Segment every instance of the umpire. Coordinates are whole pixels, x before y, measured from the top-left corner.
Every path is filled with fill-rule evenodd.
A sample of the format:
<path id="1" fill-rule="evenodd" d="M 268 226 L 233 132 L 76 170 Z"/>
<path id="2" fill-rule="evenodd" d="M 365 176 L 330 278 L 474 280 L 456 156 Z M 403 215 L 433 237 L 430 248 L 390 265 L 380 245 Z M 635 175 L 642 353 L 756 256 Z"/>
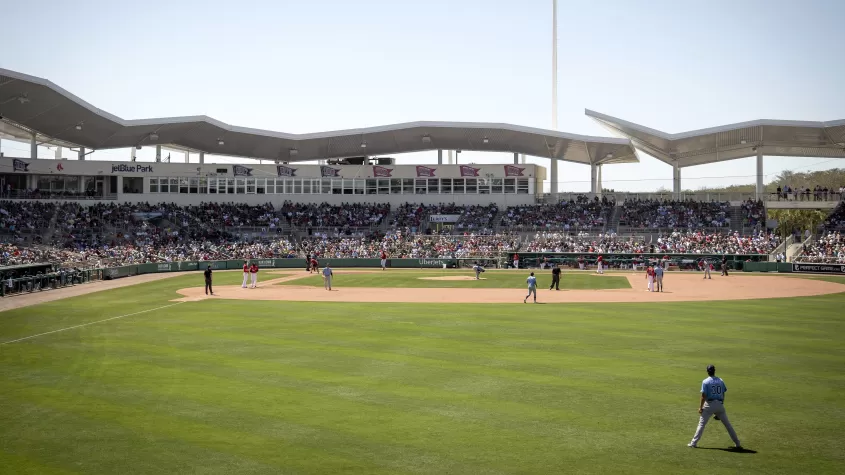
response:
<path id="1" fill-rule="evenodd" d="M 552 270 L 552 282 L 550 288 L 551 291 L 554 287 L 554 290 L 560 291 L 559 286 L 561 274 L 561 270 L 558 264 L 554 264 Z"/>
<path id="2" fill-rule="evenodd" d="M 723 254 L 721 265 L 721 275 L 724 276 L 728 276 L 727 256 Z"/>
<path id="3" fill-rule="evenodd" d="M 205 295 L 213 295 L 212 284 L 212 266 L 209 264 L 207 268 L 204 272 L 205 284 Z"/>

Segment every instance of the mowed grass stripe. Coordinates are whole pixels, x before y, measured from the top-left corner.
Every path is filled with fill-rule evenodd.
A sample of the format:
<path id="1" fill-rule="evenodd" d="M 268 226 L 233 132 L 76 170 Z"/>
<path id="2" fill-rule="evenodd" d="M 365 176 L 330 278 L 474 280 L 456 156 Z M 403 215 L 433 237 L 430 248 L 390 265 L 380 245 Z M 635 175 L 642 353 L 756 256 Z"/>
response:
<path id="1" fill-rule="evenodd" d="M 492 271 L 482 274 L 481 280 L 475 280 L 474 272 L 447 270 L 436 272 L 426 270 L 398 273 L 393 271 L 361 272 L 344 273 L 342 270 L 334 271 L 333 286 L 348 288 L 450 288 L 525 289 L 527 285 L 526 280 L 531 271 Z M 620 276 L 568 273 L 561 278 L 560 288 L 573 290 L 624 289 L 631 288 L 627 278 Z M 304 286 L 323 287 L 323 281 L 320 274 L 313 274 L 302 278 L 278 283 L 279 286 Z M 539 289 L 548 288 L 551 284 L 551 270 L 541 271 L 535 270 Z M 457 277 L 469 278 L 472 280 L 436 280 L 440 278 L 455 278 Z"/>

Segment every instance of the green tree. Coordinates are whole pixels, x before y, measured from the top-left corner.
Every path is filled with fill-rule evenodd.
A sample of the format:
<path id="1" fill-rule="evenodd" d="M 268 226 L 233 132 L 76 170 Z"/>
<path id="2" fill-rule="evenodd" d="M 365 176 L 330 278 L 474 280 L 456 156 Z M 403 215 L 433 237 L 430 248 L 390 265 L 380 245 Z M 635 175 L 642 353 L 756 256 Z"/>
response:
<path id="1" fill-rule="evenodd" d="M 785 237 L 792 233 L 792 231 L 796 229 L 803 233 L 807 229 L 814 233 L 827 217 L 828 213 L 824 211 L 818 210 L 784 209 L 768 209 L 768 219 L 773 219 L 778 221 L 778 225 L 776 229 L 777 234 Z"/>

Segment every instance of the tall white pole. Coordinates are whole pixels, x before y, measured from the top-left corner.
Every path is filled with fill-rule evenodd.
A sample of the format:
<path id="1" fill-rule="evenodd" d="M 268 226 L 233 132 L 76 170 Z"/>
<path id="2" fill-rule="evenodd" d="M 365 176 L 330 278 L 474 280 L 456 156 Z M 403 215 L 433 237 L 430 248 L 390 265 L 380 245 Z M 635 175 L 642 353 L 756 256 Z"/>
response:
<path id="1" fill-rule="evenodd" d="M 558 116 L 557 85 L 557 0 L 553 0 L 553 19 L 552 50 L 552 126 L 553 130 L 557 130 L 558 126 Z M 558 174 L 557 159 L 551 156 L 550 176 L 550 193 L 555 196 L 558 191 Z"/>

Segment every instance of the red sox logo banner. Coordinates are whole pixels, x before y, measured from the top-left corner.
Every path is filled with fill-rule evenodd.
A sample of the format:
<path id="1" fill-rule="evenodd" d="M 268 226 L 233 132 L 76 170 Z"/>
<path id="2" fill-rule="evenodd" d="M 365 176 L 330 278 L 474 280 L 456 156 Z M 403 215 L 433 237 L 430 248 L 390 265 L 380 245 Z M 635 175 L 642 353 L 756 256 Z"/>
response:
<path id="1" fill-rule="evenodd" d="M 252 176 L 252 168 L 247 167 L 239 165 L 233 165 L 232 169 L 233 171 L 233 175 L 236 176 Z"/>
<path id="2" fill-rule="evenodd" d="M 522 177 L 524 172 L 525 168 L 513 166 L 514 165 L 505 165 L 504 168 L 506 177 Z"/>
<path id="3" fill-rule="evenodd" d="M 388 168 L 380 166 L 373 166 L 373 176 L 376 177 L 391 177 L 391 176 L 393 169 Z"/>
<path id="4" fill-rule="evenodd" d="M 277 165 L 277 176 L 282 177 L 296 177 L 295 173 L 297 169 L 281 165 Z"/>
<path id="5" fill-rule="evenodd" d="M 416 166 L 416 169 L 417 177 L 435 177 L 435 174 L 436 170 L 437 169 L 428 167 L 422 166 Z"/>
<path id="6" fill-rule="evenodd" d="M 460 173 L 461 177 L 475 177 L 479 176 L 480 168 L 475 168 L 470 166 L 464 165 L 460 165 Z"/>
<path id="7" fill-rule="evenodd" d="M 339 173 L 340 169 L 336 169 L 331 167 L 326 166 L 322 166 L 320 167 L 321 173 L 321 177 L 339 177 Z"/>
<path id="8" fill-rule="evenodd" d="M 64 168 L 63 167 L 61 163 L 58 163 L 56 167 L 57 171 L 63 171 Z"/>

